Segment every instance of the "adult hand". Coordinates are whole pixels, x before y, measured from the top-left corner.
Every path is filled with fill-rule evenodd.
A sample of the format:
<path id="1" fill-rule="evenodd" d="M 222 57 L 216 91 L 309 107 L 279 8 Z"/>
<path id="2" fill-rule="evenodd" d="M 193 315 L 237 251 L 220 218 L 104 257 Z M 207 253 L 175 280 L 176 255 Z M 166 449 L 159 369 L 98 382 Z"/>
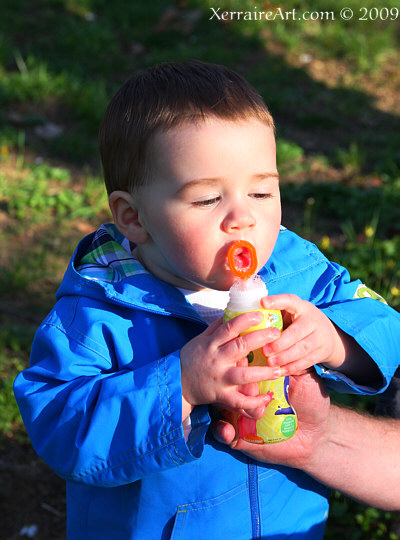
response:
<path id="1" fill-rule="evenodd" d="M 322 384 L 315 375 L 309 373 L 291 377 L 290 400 L 298 415 L 299 429 L 292 438 L 280 443 L 259 445 L 250 443 L 237 438 L 232 417 L 228 417 L 215 421 L 213 428 L 216 439 L 260 461 L 299 468 L 320 482 L 366 505 L 391 511 L 400 511 L 400 467 L 398 458 L 400 450 L 400 420 L 391 418 L 373 417 L 361 412 L 332 405 Z"/>
<path id="2" fill-rule="evenodd" d="M 260 461 L 284 465 L 302 469 L 308 467 L 314 451 L 322 441 L 326 438 L 330 408 L 330 399 L 321 380 L 313 372 L 309 371 L 301 375 L 290 377 L 290 401 L 298 416 L 299 427 L 295 435 L 286 441 L 280 443 L 259 445 L 247 442 L 239 438 L 237 434 L 235 416 L 224 410 L 221 418 L 214 423 L 213 428 L 214 435 L 217 440 Z"/>

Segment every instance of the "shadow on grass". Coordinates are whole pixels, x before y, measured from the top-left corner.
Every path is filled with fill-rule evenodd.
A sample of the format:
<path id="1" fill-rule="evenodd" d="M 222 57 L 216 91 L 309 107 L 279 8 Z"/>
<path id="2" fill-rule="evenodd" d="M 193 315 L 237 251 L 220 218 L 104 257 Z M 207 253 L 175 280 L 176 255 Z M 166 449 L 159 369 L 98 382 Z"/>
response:
<path id="1" fill-rule="evenodd" d="M 210 19 L 210 12 L 202 0 L 166 2 L 161 0 L 143 3 L 120 0 L 112 3 L 101 0 L 87 1 L 84 9 L 79 2 L 24 0 L 3 0 L 1 28 L 3 52 L 0 58 L 9 74 L 15 73 L 12 88 L 6 81 L 7 74 L 0 78 L 0 102 L 6 110 L 0 127 L 23 130 L 26 134 L 25 145 L 45 154 L 80 163 L 96 163 L 96 138 L 98 125 L 110 97 L 128 76 L 136 70 L 161 61 L 187 59 L 192 57 L 228 65 L 242 73 L 260 90 L 277 121 L 278 135 L 296 143 L 307 153 L 321 153 L 333 161 L 338 148 L 346 150 L 355 142 L 364 173 L 378 172 L 393 175 L 400 171 L 400 133 L 398 116 L 383 112 L 375 108 L 372 97 L 354 89 L 330 87 L 313 79 L 302 69 L 288 65 L 281 56 L 268 54 L 261 36 L 240 34 L 240 22 L 226 24 Z M 62 132 L 59 136 L 45 138 L 38 136 L 37 125 L 49 123 L 61 124 Z"/>

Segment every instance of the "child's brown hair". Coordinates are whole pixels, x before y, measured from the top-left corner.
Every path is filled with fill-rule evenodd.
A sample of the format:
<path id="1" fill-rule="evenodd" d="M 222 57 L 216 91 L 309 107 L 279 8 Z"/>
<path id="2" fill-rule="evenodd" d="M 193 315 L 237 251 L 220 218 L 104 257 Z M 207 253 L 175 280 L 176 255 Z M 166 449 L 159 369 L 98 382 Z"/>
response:
<path id="1" fill-rule="evenodd" d="M 167 130 L 188 121 L 198 121 L 211 116 L 226 120 L 243 120 L 255 118 L 274 128 L 274 122 L 261 96 L 245 79 L 227 67 L 192 60 L 185 62 L 174 62 L 164 63 L 136 74 L 126 82 L 113 98 L 108 106 L 100 128 L 99 137 L 99 145 L 106 187 L 109 194 L 116 190 L 123 190 L 131 193 L 145 184 L 150 175 L 149 152 L 149 143 L 152 135 L 158 130 Z"/>

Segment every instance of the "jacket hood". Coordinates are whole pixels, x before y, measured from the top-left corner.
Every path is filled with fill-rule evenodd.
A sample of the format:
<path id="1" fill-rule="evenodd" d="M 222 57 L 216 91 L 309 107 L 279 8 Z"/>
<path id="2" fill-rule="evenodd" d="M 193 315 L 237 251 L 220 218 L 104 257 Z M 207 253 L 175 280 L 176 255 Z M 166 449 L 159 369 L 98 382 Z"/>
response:
<path id="1" fill-rule="evenodd" d="M 57 300 L 67 295 L 84 296 L 129 307 L 134 307 L 161 314 L 179 316 L 204 322 L 179 290 L 173 286 L 161 281 L 146 270 L 131 254 L 129 242 L 116 228 L 114 224 L 104 224 L 96 231 L 85 237 L 78 245 L 68 267 L 56 296 Z"/>

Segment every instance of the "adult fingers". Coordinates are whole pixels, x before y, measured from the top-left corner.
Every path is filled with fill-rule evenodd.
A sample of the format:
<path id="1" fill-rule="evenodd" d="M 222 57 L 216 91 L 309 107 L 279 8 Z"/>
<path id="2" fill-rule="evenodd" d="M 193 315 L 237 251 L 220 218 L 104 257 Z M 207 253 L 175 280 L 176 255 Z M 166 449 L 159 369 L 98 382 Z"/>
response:
<path id="1" fill-rule="evenodd" d="M 226 420 L 219 419 L 214 423 L 212 425 L 212 431 L 214 436 L 217 441 L 223 444 L 227 444 L 228 445 L 234 442 L 236 438 L 236 432 L 235 428 L 233 424 Z"/>

